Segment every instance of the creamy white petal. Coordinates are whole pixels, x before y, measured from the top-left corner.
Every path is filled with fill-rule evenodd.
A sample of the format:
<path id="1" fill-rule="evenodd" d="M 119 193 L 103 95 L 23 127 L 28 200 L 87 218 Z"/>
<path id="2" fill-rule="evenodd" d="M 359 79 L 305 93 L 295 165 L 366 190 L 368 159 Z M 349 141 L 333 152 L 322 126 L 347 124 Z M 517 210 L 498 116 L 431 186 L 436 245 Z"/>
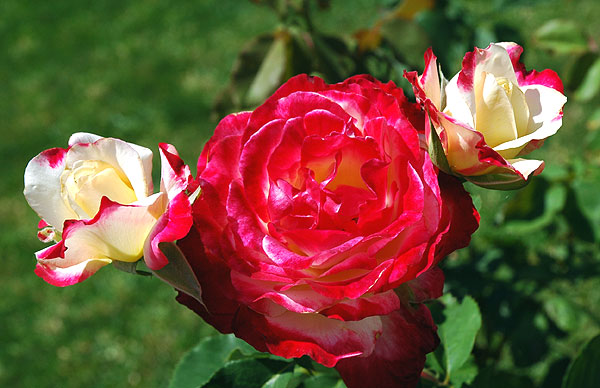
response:
<path id="1" fill-rule="evenodd" d="M 450 80 L 445 89 L 446 99 L 446 106 L 443 112 L 448 114 L 474 129 L 475 97 L 472 89 L 469 93 L 469 91 L 459 90 L 457 83 L 458 79 L 458 74 Z"/>
<path id="2" fill-rule="evenodd" d="M 92 143 L 98 140 L 103 138 L 103 137 L 90 133 L 82 132 L 79 132 L 72 134 L 69 139 L 68 144 L 70 146 L 81 143 Z"/>
<path id="3" fill-rule="evenodd" d="M 82 160 L 98 160 L 103 161 L 112 165 L 116 168 L 120 168 L 127 177 L 138 199 L 146 197 L 151 193 L 152 182 L 151 177 L 151 169 L 147 167 L 138 152 L 130 144 L 120 140 L 111 138 L 102 138 L 91 144 L 76 144 L 72 146 L 67 155 L 66 168 L 72 168 L 75 162 Z"/>
<path id="4" fill-rule="evenodd" d="M 509 159 L 508 162 L 527 180 L 531 174 L 536 175 L 540 173 L 543 169 L 544 165 L 544 161 L 539 160 L 535 160 L 525 159 L 517 158 L 519 159 Z"/>
<path id="5" fill-rule="evenodd" d="M 476 80 L 484 72 L 494 74 L 495 77 L 502 77 L 516 85 L 518 84 L 515 72 L 509 55 L 505 48 L 497 44 L 491 44 L 487 49 L 483 50 L 476 49 L 482 54 L 477 54 L 477 61 L 474 74 Z"/>
<path id="6" fill-rule="evenodd" d="M 475 128 L 484 135 L 486 143 L 491 147 L 516 139 L 518 135 L 512 105 L 504 88 L 498 84 L 496 77 L 492 74 L 488 73 L 484 73 L 484 80 L 476 84 L 475 92 L 476 96 L 476 123 Z"/>
<path id="7" fill-rule="evenodd" d="M 62 200 L 61 191 L 60 177 L 63 171 L 66 158 L 66 150 L 56 148 L 42 152 L 31 160 L 26 167 L 24 177 L 24 195 L 31 208 L 44 220 L 58 231 L 62 231 L 64 221 L 68 219 L 78 218 L 78 215 Z"/>
<path id="8" fill-rule="evenodd" d="M 497 151 L 521 148 L 531 141 L 545 139 L 555 134 L 562 125 L 562 108 L 568 99 L 561 93 L 551 88 L 541 85 L 528 85 L 521 88 L 524 93 L 530 112 L 531 120 L 530 125 L 529 134 L 512 141 L 501 144 L 494 148 Z"/>

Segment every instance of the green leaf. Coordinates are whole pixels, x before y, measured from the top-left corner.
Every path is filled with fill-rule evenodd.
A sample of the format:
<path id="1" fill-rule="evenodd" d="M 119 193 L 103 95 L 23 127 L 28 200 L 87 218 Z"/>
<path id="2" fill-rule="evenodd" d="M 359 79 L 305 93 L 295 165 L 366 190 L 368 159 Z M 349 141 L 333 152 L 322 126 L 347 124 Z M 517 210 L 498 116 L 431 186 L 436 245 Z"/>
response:
<path id="1" fill-rule="evenodd" d="M 569 367 L 563 381 L 562 388 L 573 388 L 596 387 L 600 385 L 600 370 L 599 366 L 600 354 L 600 335 L 597 335 L 588 342 L 577 357 L 573 361 Z"/>
<path id="2" fill-rule="evenodd" d="M 242 340 L 232 335 L 217 335 L 217 336 L 205 338 L 195 347 L 182 358 L 175 369 L 169 388 L 195 388 L 207 383 L 216 372 L 223 367 L 230 358 L 233 353 L 240 352 L 246 356 L 255 354 L 259 354 L 255 349 Z"/>
<path id="3" fill-rule="evenodd" d="M 342 380 L 338 377 L 330 375 L 315 375 L 317 376 L 312 376 L 303 381 L 303 388 L 323 388 L 327 387 L 336 388 L 346 388 L 346 386 Z"/>
<path id="4" fill-rule="evenodd" d="M 261 388 L 287 388 L 293 376 L 293 370 L 289 370 L 284 373 L 280 373 L 272 376 L 267 382 L 263 384 Z"/>
<path id="5" fill-rule="evenodd" d="M 595 232 L 594 227 L 583 211 L 583 207 L 579 203 L 577 195 L 573 186 L 569 186 L 567 190 L 567 195 L 563 209 L 564 216 L 569 224 L 574 235 L 584 241 L 591 242 L 595 242 Z"/>
<path id="6" fill-rule="evenodd" d="M 557 213 L 563 209 L 565 205 L 568 193 L 567 188 L 563 185 L 555 184 L 551 185 L 545 196 L 545 213 L 549 213 L 553 215 Z"/>
<path id="7" fill-rule="evenodd" d="M 461 388 L 464 383 L 469 384 L 473 382 L 478 373 L 478 369 L 472 356 L 471 356 L 466 363 L 452 373 L 450 380 L 452 384 L 453 388 Z"/>
<path id="8" fill-rule="evenodd" d="M 162 242 L 158 244 L 160 250 L 168 258 L 169 263 L 161 269 L 152 271 L 155 276 L 167 283 L 176 289 L 186 293 L 194 298 L 203 304 L 202 297 L 201 287 L 198 280 L 184 255 L 174 242 Z"/>
<path id="9" fill-rule="evenodd" d="M 241 387 L 248 388 L 261 388 L 265 384 L 270 381 L 274 375 L 289 373 L 290 375 L 294 365 L 293 361 L 289 361 L 281 359 L 263 358 L 248 358 L 246 359 L 234 360 L 227 363 L 223 368 L 219 369 L 207 383 L 200 386 L 204 388 L 237 388 Z"/>
<path id="10" fill-rule="evenodd" d="M 545 49 L 562 54 L 570 54 L 581 53 L 587 51 L 588 47 L 586 39 L 583 33 L 579 27 L 575 22 L 568 20 L 554 19 L 547 22 L 539 28 L 534 35 L 539 46 Z"/>
<path id="11" fill-rule="evenodd" d="M 216 98 L 213 107 L 213 114 L 220 118 L 227 114 L 245 109 L 252 108 L 245 104 L 245 96 L 252 83 L 253 83 L 257 73 L 261 67 L 267 54 L 272 47 L 275 40 L 274 34 L 270 33 L 268 34 L 260 35 L 244 45 L 243 49 L 239 52 L 232 69 L 229 83 L 220 93 Z"/>
<path id="12" fill-rule="evenodd" d="M 522 188 L 527 185 L 529 181 L 522 179 L 519 175 L 510 173 L 500 173 L 498 174 L 489 174 L 477 176 L 464 176 L 465 179 L 479 186 L 487 189 L 504 190 L 514 190 Z"/>
<path id="13" fill-rule="evenodd" d="M 555 323 L 557 327 L 566 332 L 571 332 L 581 327 L 585 315 L 578 306 L 574 305 L 570 298 L 566 298 L 560 295 L 555 295 L 545 299 L 543 304 L 544 310 L 550 319 Z"/>
<path id="14" fill-rule="evenodd" d="M 590 51 L 574 57 L 574 62 L 568 67 L 568 71 L 564 78 L 565 86 L 568 90 L 575 90 L 580 87 L 584 79 L 587 74 L 589 69 L 592 65 L 598 59 L 598 55 L 595 53 Z"/>
<path id="15" fill-rule="evenodd" d="M 431 44 L 431 43 L 422 27 L 417 22 L 410 20 L 403 20 L 395 18 L 388 21 L 381 26 L 381 33 L 384 38 L 401 56 L 410 66 L 411 68 L 421 63 L 423 59 L 423 54 Z"/>
<path id="16" fill-rule="evenodd" d="M 441 64 L 438 63 L 438 72 L 440 80 L 440 111 L 444 109 L 446 105 L 446 87 L 449 81 L 444 75 L 443 71 L 442 70 Z"/>
<path id="17" fill-rule="evenodd" d="M 135 262 L 124 262 L 116 260 L 112 260 L 114 261 L 112 263 L 114 268 L 119 270 L 125 272 L 136 275 L 147 276 L 151 276 L 153 275 L 149 272 L 137 269 L 138 263 L 140 263 L 140 261 L 139 260 Z"/>
<path id="18" fill-rule="evenodd" d="M 444 372 L 444 367 L 442 366 L 442 362 L 437 358 L 436 352 L 431 352 L 426 355 L 426 368 L 427 368 L 433 372 L 435 372 L 438 376 L 443 374 Z"/>
<path id="19" fill-rule="evenodd" d="M 326 80 L 331 83 L 336 82 L 340 82 L 347 78 L 355 72 L 355 64 L 348 47 L 348 44 L 341 38 L 334 35 L 328 35 L 313 33 L 311 36 L 314 47 L 314 51 L 312 51 L 312 55 L 315 60 L 315 70 L 323 74 Z"/>
<path id="20" fill-rule="evenodd" d="M 591 66 L 588 70 L 583 80 L 580 85 L 575 92 L 574 96 L 577 100 L 582 101 L 588 101 L 597 95 L 600 90 L 600 58 L 598 58 Z"/>
<path id="21" fill-rule="evenodd" d="M 446 304 L 444 311 L 445 321 L 440 325 L 438 331 L 444 348 L 444 352 L 446 363 L 446 374 L 452 379 L 453 373 L 458 371 L 465 363 L 469 357 L 474 344 L 477 333 L 481 326 L 481 315 L 477 304 L 470 296 L 466 296 L 461 303 L 450 296 L 446 296 L 444 301 Z"/>
<path id="22" fill-rule="evenodd" d="M 286 65 L 288 61 L 287 49 L 288 35 L 283 32 L 276 36 L 253 80 L 248 89 L 245 99 L 246 105 L 250 106 L 259 105 L 277 89 L 283 82 L 286 71 Z"/>
<path id="23" fill-rule="evenodd" d="M 439 169 L 448 174 L 452 174 L 451 169 L 447 160 L 444 149 L 437 133 L 430 120 L 430 132 L 428 144 L 428 152 L 432 161 Z"/>

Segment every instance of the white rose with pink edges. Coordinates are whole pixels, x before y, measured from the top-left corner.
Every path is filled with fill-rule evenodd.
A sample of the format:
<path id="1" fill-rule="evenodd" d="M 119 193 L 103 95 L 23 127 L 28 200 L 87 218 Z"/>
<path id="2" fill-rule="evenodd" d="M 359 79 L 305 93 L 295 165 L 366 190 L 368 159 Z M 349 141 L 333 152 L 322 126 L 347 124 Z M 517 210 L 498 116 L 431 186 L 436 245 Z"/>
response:
<path id="1" fill-rule="evenodd" d="M 173 146 L 160 144 L 162 167 L 161 191 L 153 194 L 152 175 L 152 153 L 149 149 L 114 138 L 105 138 L 87 133 L 77 133 L 70 136 L 68 149 L 54 148 L 44 151 L 32 159 L 26 167 L 24 181 L 25 185 L 24 194 L 30 206 L 41 217 L 39 238 L 44 242 L 57 241 L 53 245 L 36 253 L 37 260 L 36 273 L 49 283 L 58 286 L 66 286 L 81 282 L 112 261 L 134 262 L 144 256 L 149 269 L 157 270 L 167 264 L 167 259 L 158 248 L 159 242 L 183 237 L 191 226 L 190 204 L 186 193 L 191 177 L 189 167 L 183 164 Z"/>

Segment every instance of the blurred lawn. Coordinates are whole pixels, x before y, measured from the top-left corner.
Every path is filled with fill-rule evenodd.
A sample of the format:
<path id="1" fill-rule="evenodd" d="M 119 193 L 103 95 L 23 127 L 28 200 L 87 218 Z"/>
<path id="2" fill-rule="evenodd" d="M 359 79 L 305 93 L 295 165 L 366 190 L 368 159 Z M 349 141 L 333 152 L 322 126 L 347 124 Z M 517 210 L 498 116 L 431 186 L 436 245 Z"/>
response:
<path id="1" fill-rule="evenodd" d="M 134 277 L 107 266 L 83 284 L 62 289 L 48 285 L 33 273 L 35 263 L 33 252 L 45 246 L 36 239 L 37 216 L 28 207 L 22 195 L 23 172 L 27 162 L 44 148 L 64 147 L 71 133 L 81 130 L 116 137 L 151 148 L 155 153 L 159 141 L 173 143 L 193 170 L 201 148 L 216 124 L 209 116 L 213 99 L 227 81 L 235 56 L 250 37 L 272 30 L 278 21 L 273 13 L 248 1 L 212 0 L 177 2 L 162 0 L 135 2 L 105 0 L 96 2 L 3 0 L 0 4 L 0 122 L 5 139 L 1 144 L 0 159 L 5 168 L 0 181 L 0 256 L 4 262 L 0 281 L 0 386 L 23 387 L 108 387 L 123 386 L 164 387 L 183 352 L 194 346 L 202 336 L 215 332 L 199 318 L 174 301 L 175 292 L 156 279 Z M 344 16 L 336 15 L 331 21 L 340 25 Z M 156 156 L 154 169 L 156 181 L 159 170 Z M 367 6 L 368 1 L 353 1 Z"/>
<path id="2" fill-rule="evenodd" d="M 172 370 L 182 353 L 196 344 L 199 338 L 213 331 L 196 316 L 174 301 L 175 291 L 155 279 L 132 276 L 107 267 L 80 285 L 63 289 L 52 287 L 33 274 L 33 252 L 45 246 L 35 238 L 37 218 L 22 197 L 22 174 L 27 161 L 43 149 L 65 145 L 71 132 L 88 131 L 107 136 L 115 136 L 156 150 L 159 140 L 176 144 L 185 160 L 193 166 L 202 146 L 214 127 L 208 116 L 213 97 L 227 79 L 232 62 L 247 37 L 271 29 L 275 22 L 274 16 L 248 2 L 216 1 L 187 2 L 151 1 L 140 3 L 117 1 L 85 3 L 76 1 L 26 2 L 18 1 L 0 1 L 0 76 L 0 113 L 3 132 L 10 139 L 2 141 L 0 157 L 5 168 L 0 184 L 1 256 L 5 265 L 0 273 L 0 386 L 47 387 L 65 387 L 166 386 Z M 155 175 L 159 170 L 155 157 Z"/>
<path id="3" fill-rule="evenodd" d="M 164 387 L 180 355 L 213 330 L 174 300 L 174 291 L 155 279 L 135 277 L 107 267 L 82 284 L 64 289 L 52 287 L 34 275 L 34 252 L 44 246 L 35 236 L 38 219 L 22 197 L 22 174 L 28 160 L 47 147 L 65 146 L 71 132 L 84 131 L 121 138 L 155 150 L 159 141 L 175 144 L 185 161 L 194 167 L 202 146 L 216 125 L 210 118 L 211 103 L 226 82 L 236 54 L 252 36 L 272 30 L 278 21 L 271 12 L 248 1 L 216 0 L 181 2 L 154 0 L 141 3 L 105 0 L 91 3 L 3 0 L 0 4 L 0 121 L 5 140 L 0 144 L 3 173 L 0 182 L 0 256 L 4 262 L 0 277 L 0 386 L 46 387 L 121 386 Z M 526 40 L 543 21 L 555 17 L 570 17 L 590 26 L 591 32 L 600 37 L 599 6 L 595 1 L 537 1 L 534 7 L 523 7 L 494 17 L 518 29 Z M 565 163 L 578 153 L 577 147 L 586 135 L 585 120 L 594 105 L 567 104 L 563 130 L 548 143 L 543 153 L 549 165 Z M 375 2 L 365 0 L 343 1 L 333 1 L 332 10 L 319 15 L 316 23 L 327 31 L 340 31 L 352 21 L 348 33 L 367 26 L 379 16 Z M 561 69 L 560 59 L 538 50 L 526 54 L 528 67 Z M 473 6 L 472 13 L 487 19 L 486 2 L 462 2 Z M 596 222 L 600 217 L 599 200 L 585 208 Z M 485 206 L 505 200 L 510 194 L 493 194 Z"/>

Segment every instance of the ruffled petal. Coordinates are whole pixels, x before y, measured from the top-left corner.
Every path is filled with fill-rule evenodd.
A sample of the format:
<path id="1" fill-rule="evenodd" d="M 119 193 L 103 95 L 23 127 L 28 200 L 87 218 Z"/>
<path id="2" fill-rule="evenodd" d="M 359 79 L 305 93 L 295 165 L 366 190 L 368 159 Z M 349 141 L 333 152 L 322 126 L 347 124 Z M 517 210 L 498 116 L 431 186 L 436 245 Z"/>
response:
<path id="1" fill-rule="evenodd" d="M 152 270 L 158 270 L 168 264 L 168 259 L 159 248 L 159 243 L 164 242 L 172 242 L 182 238 L 189 232 L 193 222 L 193 218 L 191 212 L 191 207 L 189 199 L 185 192 L 179 192 L 175 197 L 170 200 L 166 212 L 160 216 L 156 224 L 145 241 L 144 252 L 144 259 L 148 267 Z"/>
<path id="2" fill-rule="evenodd" d="M 179 156 L 174 146 L 164 143 L 160 143 L 159 147 L 161 159 L 161 191 L 166 192 L 168 199 L 171 200 L 177 196 L 178 194 L 187 189 L 192 179 L 192 177 L 189 166 L 187 166 Z"/>
<path id="3" fill-rule="evenodd" d="M 249 309 L 241 308 L 236 318 L 237 327 L 236 334 L 260 350 L 267 351 L 286 358 L 295 358 L 307 355 L 323 365 L 332 367 L 342 359 L 372 354 L 376 340 L 382 333 L 382 317 L 373 316 L 357 321 L 344 321 L 337 319 L 328 318 L 322 315 L 308 313 L 302 314 L 296 313 L 280 308 L 280 314 L 271 316 L 260 315 Z"/>
<path id="4" fill-rule="evenodd" d="M 138 199 L 144 198 L 150 195 L 153 189 L 151 170 L 151 157 L 148 156 L 151 151 L 139 146 L 134 146 L 119 139 L 107 138 L 102 138 L 93 143 L 79 143 L 75 144 L 70 148 L 66 158 L 66 167 L 72 166 L 76 161 L 83 160 L 96 160 L 105 162 L 120 169 L 128 179 Z"/>
<path id="5" fill-rule="evenodd" d="M 130 143 L 126 143 L 130 146 L 137 152 L 142 162 L 144 168 L 145 176 L 148 182 L 152 182 L 150 173 L 152 169 L 152 160 L 153 154 L 151 150 L 145 147 L 140 146 L 136 144 Z M 68 142 L 69 146 L 81 143 L 93 143 L 103 138 L 102 137 L 94 134 L 82 132 L 78 132 L 71 135 Z M 149 187 L 149 192 L 152 192 L 152 186 Z"/>
<path id="6" fill-rule="evenodd" d="M 530 175 L 534 176 L 540 174 L 544 167 L 544 161 L 540 160 L 536 160 L 524 159 L 518 158 L 520 159 L 509 159 L 508 161 L 517 172 L 526 180 L 528 179 Z"/>
<path id="7" fill-rule="evenodd" d="M 37 263 L 34 273 L 53 286 L 63 287 L 79 283 L 85 280 L 101 268 L 106 265 L 111 263 L 111 260 L 95 259 L 93 260 L 85 260 L 71 266 L 65 267 L 54 266 L 50 264 Z M 43 251 L 36 253 L 42 255 L 44 255 Z"/>
<path id="8" fill-rule="evenodd" d="M 428 48 L 424 54 L 425 62 L 425 67 L 423 73 L 419 78 L 419 81 L 427 98 L 431 99 L 434 105 L 438 110 L 442 109 L 441 104 L 441 98 L 440 79 L 437 66 L 437 58 L 433 53 L 432 49 Z"/>
<path id="9" fill-rule="evenodd" d="M 82 132 L 78 132 L 73 134 L 69 137 L 68 146 L 72 146 L 76 144 L 80 144 L 93 143 L 98 140 L 102 139 L 102 137 L 91 133 Z"/>
<path id="10" fill-rule="evenodd" d="M 133 262 L 141 258 L 145 241 L 164 208 L 162 192 L 147 198 L 144 204 L 134 205 L 120 205 L 104 197 L 96 217 L 90 220 L 71 220 L 65 222 L 62 238 L 60 242 L 37 253 L 38 265 L 36 273 L 50 283 L 55 285 L 64 286 L 74 284 L 84 280 L 99 268 L 114 260 Z"/>
<path id="11" fill-rule="evenodd" d="M 535 70 L 527 71 L 523 63 L 519 62 L 520 57 L 524 49 L 518 44 L 511 42 L 502 42 L 496 44 L 501 46 L 507 50 L 516 73 L 517 78 L 520 86 L 535 85 L 542 85 L 553 89 L 562 94 L 564 93 L 564 89 L 563 84 L 557 73 L 550 69 L 546 69 L 540 72 Z"/>
<path id="12" fill-rule="evenodd" d="M 60 177 L 64 170 L 66 160 L 67 150 L 60 148 L 52 148 L 41 153 L 32 159 L 28 164 L 25 170 L 24 181 L 24 195 L 31 208 L 49 225 L 55 227 L 58 231 L 62 231 L 63 224 L 65 220 L 78 218 L 77 214 L 68 206 L 64 202 L 61 195 L 61 184 Z"/>
<path id="13" fill-rule="evenodd" d="M 378 387 L 379 388 L 416 387 L 425 362 L 425 355 L 435 349 L 439 343 L 435 327 L 428 309 L 423 305 L 414 308 L 404 306 L 390 314 L 380 317 L 382 328 L 380 335 L 378 335 L 373 352 L 356 357 L 340 359 L 336 367 L 348 388 Z"/>
<path id="14" fill-rule="evenodd" d="M 247 127 L 251 112 L 241 112 L 239 113 L 231 114 L 227 116 L 220 121 L 215 129 L 213 136 L 209 140 L 204 147 L 198 160 L 197 167 L 197 171 L 198 175 L 202 174 L 208 180 L 204 171 L 208 163 L 213 159 L 218 147 L 219 143 L 226 143 L 227 145 L 225 154 L 229 157 L 229 163 L 224 163 L 221 167 L 226 167 L 230 174 L 225 174 L 234 178 L 233 171 L 237 170 L 240 148 L 240 140 L 242 135 Z M 216 175 L 216 171 L 215 173 L 207 175 Z"/>

